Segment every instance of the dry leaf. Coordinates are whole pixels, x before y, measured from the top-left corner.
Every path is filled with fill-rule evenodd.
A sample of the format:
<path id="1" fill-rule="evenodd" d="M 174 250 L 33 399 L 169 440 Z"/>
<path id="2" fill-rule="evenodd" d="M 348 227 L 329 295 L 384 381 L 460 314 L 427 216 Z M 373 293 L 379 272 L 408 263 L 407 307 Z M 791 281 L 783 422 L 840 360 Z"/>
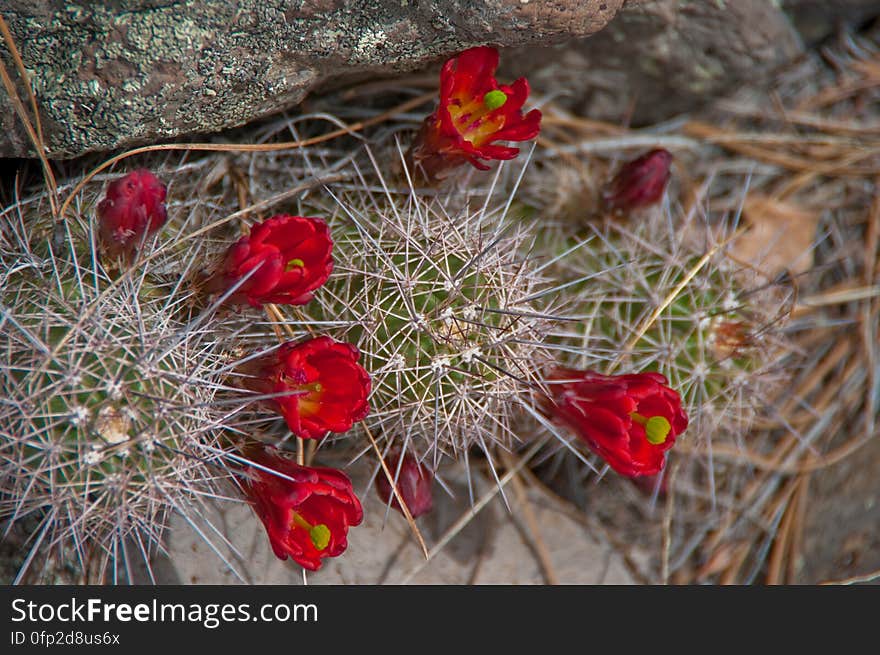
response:
<path id="1" fill-rule="evenodd" d="M 769 276 L 774 277 L 786 271 L 794 275 L 809 271 L 813 264 L 813 249 L 819 217 L 818 212 L 806 209 L 788 201 L 777 200 L 769 197 L 756 195 L 747 197 L 743 211 L 744 220 L 749 227 L 748 231 L 733 242 L 730 251 L 731 255 L 738 260 L 750 263 Z"/>

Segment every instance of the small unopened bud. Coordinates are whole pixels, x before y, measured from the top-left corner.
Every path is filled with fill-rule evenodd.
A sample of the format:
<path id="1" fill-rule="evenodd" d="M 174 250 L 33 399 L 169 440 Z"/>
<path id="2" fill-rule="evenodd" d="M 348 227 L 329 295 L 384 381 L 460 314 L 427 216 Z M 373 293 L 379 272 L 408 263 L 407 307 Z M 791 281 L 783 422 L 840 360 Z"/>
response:
<path id="1" fill-rule="evenodd" d="M 386 464 L 392 476 L 397 475 L 396 482 L 397 490 L 414 518 L 431 511 L 433 503 L 432 491 L 433 475 L 426 467 L 418 463 L 412 455 L 406 453 L 401 464 L 399 452 L 394 452 L 385 458 Z M 403 513 L 384 471 L 380 471 L 376 480 L 378 492 L 384 503 L 391 501 L 391 506 Z M 398 475 L 398 465 L 400 470 Z"/>
<path id="2" fill-rule="evenodd" d="M 617 212 L 627 211 L 651 205 L 659 201 L 669 180 L 672 155 L 664 149 L 654 149 L 623 165 L 601 194 L 606 208 L 610 211 Z"/>
<path id="3" fill-rule="evenodd" d="M 165 205 L 166 187 L 153 173 L 145 169 L 136 170 L 109 184 L 105 198 L 97 205 L 98 236 L 102 251 L 106 256 L 113 257 L 122 256 L 130 259 L 146 236 L 159 230 L 166 221 L 167 214 Z"/>

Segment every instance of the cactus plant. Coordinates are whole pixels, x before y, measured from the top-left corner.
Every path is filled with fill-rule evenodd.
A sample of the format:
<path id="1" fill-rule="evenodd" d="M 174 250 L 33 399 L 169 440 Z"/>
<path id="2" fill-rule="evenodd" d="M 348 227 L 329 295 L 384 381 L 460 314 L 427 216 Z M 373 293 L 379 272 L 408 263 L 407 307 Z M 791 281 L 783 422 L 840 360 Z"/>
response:
<path id="1" fill-rule="evenodd" d="M 579 228 L 575 223 L 560 227 L 543 246 L 557 254 L 553 275 L 571 282 L 566 294 L 569 312 L 583 318 L 551 336 L 565 365 L 598 370 L 655 371 L 662 373 L 681 394 L 692 420 L 686 439 L 709 439 L 722 433 L 737 438 L 746 433 L 784 377 L 779 358 L 792 350 L 782 328 L 793 297 L 790 286 L 773 282 L 754 269 L 729 259 L 723 244 L 732 231 L 724 226 L 711 230 L 695 215 L 677 216 L 672 208 L 655 207 L 629 222 L 606 221 Z"/>
<path id="2" fill-rule="evenodd" d="M 402 200 L 389 194 L 350 193 L 339 198 L 331 224 L 336 268 L 327 284 L 303 313 L 317 325 L 336 324 L 334 336 L 357 345 L 362 354 L 362 363 L 372 376 L 371 412 L 364 423 L 375 436 L 414 452 L 434 470 L 445 457 L 463 458 L 474 445 L 490 456 L 495 445 L 510 447 L 520 439 L 512 423 L 522 404 L 531 404 L 540 363 L 551 356 L 542 340 L 557 319 L 549 305 L 540 313 L 535 310 L 535 300 L 546 286 L 537 258 L 531 254 L 533 226 L 507 215 L 505 204 L 480 203 L 476 209 L 454 204 L 449 198 L 430 199 L 412 192 Z"/>
<path id="3" fill-rule="evenodd" d="M 72 220 L 63 225 L 60 239 L 42 238 L 39 222 L 19 223 L 7 211 L 0 225 L 5 242 L 0 258 L 3 359 L 0 363 L 0 423 L 4 432 L 0 447 L 0 517 L 9 527 L 23 520 L 39 520 L 31 549 L 45 548 L 77 564 L 79 578 L 94 581 L 131 575 L 131 563 L 157 549 L 168 511 L 175 509 L 188 513 L 200 496 L 217 494 L 216 481 L 224 477 L 218 429 L 230 409 L 213 403 L 214 394 L 221 385 L 226 356 L 207 321 L 188 315 L 186 286 L 180 278 L 163 283 L 148 275 L 143 263 L 111 277 L 97 259 L 93 226 Z"/>

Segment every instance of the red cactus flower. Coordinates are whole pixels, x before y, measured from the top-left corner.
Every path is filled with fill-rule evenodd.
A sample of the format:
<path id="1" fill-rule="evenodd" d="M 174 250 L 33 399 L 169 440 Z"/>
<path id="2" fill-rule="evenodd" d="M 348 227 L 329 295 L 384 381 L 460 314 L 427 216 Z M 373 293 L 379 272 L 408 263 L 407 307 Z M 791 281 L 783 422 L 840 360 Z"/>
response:
<path id="1" fill-rule="evenodd" d="M 672 155 L 664 149 L 654 149 L 623 165 L 602 193 L 607 210 L 617 212 L 627 211 L 651 205 L 660 200 L 670 177 L 670 170 Z"/>
<path id="2" fill-rule="evenodd" d="M 667 379 L 659 373 L 648 373 L 608 376 L 589 371 L 558 368 L 550 373 L 548 387 L 551 393 L 547 407 L 551 416 L 568 425 L 589 448 L 604 459 L 615 471 L 626 476 L 654 475 L 664 469 L 665 453 L 673 446 L 675 439 L 688 426 L 688 417 L 682 408 L 680 396 L 667 385 Z"/>
<path id="3" fill-rule="evenodd" d="M 138 169 L 114 181 L 109 185 L 105 197 L 97 205 L 98 233 L 99 243 L 104 254 L 110 257 L 122 256 L 130 258 L 146 236 L 159 230 L 166 221 L 167 214 L 164 202 L 166 197 L 166 187 L 153 173 L 145 169 Z"/>
<path id="4" fill-rule="evenodd" d="M 541 112 L 535 109 L 523 115 L 521 109 L 529 94 L 529 86 L 526 78 L 520 78 L 510 85 L 499 85 L 494 76 L 499 62 L 499 53 L 494 47 L 482 46 L 469 49 L 446 62 L 441 71 L 439 106 L 425 121 L 407 155 L 409 167 L 420 173 L 430 182 L 439 181 L 449 169 L 468 162 L 480 170 L 489 169 L 481 160 L 506 160 L 515 158 L 519 152 L 518 148 L 493 144 L 497 141 L 524 141 L 536 137 L 540 128 Z"/>
<path id="5" fill-rule="evenodd" d="M 321 567 L 323 558 L 339 556 L 347 547 L 348 528 L 361 524 L 363 516 L 361 503 L 353 491 L 350 479 L 341 471 L 330 468 L 300 466 L 274 449 L 268 447 L 250 455 L 255 463 L 281 474 L 277 475 L 261 468 L 248 467 L 248 476 L 243 485 L 246 494 L 266 529 L 273 551 L 278 558 L 286 560 L 288 556 L 305 568 L 314 571 Z"/>
<path id="6" fill-rule="evenodd" d="M 413 519 L 432 510 L 433 502 L 432 491 L 433 473 L 426 467 L 418 462 L 411 454 L 406 454 L 401 460 L 400 451 L 394 451 L 384 459 L 392 476 L 396 476 L 396 486 Z M 402 509 L 384 472 L 380 471 L 376 480 L 377 490 L 384 503 L 391 501 L 391 506 L 403 513 Z"/>
<path id="7" fill-rule="evenodd" d="M 366 370 L 358 364 L 359 352 L 355 346 L 322 336 L 300 343 L 289 342 L 267 355 L 245 363 L 238 371 L 243 374 L 243 386 L 260 393 L 279 394 L 270 401 L 283 416 L 293 434 L 304 439 L 321 439 L 330 432 L 345 432 L 369 413 L 368 395 L 371 389 L 371 380 Z"/>
<path id="8" fill-rule="evenodd" d="M 234 304 L 247 303 L 258 308 L 266 303 L 301 305 L 311 301 L 314 291 L 326 281 L 333 269 L 331 250 L 333 245 L 327 225 L 322 219 L 288 215 L 276 215 L 252 227 L 249 234 L 239 239 L 228 251 L 221 269 L 207 283 L 207 291 L 212 292 L 226 291 L 240 280 L 248 276 L 227 301 Z"/>

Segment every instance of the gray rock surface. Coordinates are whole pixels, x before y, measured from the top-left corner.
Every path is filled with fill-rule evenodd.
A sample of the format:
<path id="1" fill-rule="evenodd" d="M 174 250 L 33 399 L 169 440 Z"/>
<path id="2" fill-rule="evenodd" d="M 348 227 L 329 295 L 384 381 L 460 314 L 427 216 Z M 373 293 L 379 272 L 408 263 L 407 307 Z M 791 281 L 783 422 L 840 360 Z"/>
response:
<path id="1" fill-rule="evenodd" d="M 49 156 L 64 157 L 182 135 L 232 127 L 298 103 L 318 84 L 348 76 L 411 70 L 465 48 L 486 43 L 506 45 L 554 42 L 599 31 L 615 14 L 624 0 L 557 0 L 551 1 L 503 0 L 412 2 L 396 0 L 167 0 L 130 0 L 124 3 L 95 0 L 6 0 L 2 9 L 29 73 L 40 106 Z M 0 156 L 33 154 L 4 92 L 0 94 Z M 0 52 L 9 68 L 13 63 L 4 47 Z"/>
<path id="2" fill-rule="evenodd" d="M 403 517 L 393 509 L 386 517 L 385 507 L 373 490 L 361 497 L 365 512 L 365 522 L 349 531 L 349 548 L 340 557 L 326 560 L 320 571 L 307 573 L 308 584 L 546 584 L 531 538 L 522 520 L 523 510 L 509 484 L 506 491 L 512 514 L 498 495 L 444 548 L 428 563 Z M 231 502 L 215 503 L 207 514 L 193 519 L 199 531 L 179 515 L 172 520 L 168 538 L 168 556 L 152 564 L 158 583 L 193 584 L 303 584 L 302 568 L 290 561 L 279 561 L 271 551 L 264 528 L 248 504 Z M 552 500 L 532 489 L 527 496 L 559 584 L 631 584 L 635 583 L 618 552 L 554 505 Z M 454 500 L 437 488 L 434 510 L 417 521 L 429 548 L 470 508 L 463 473 L 460 480 L 447 480 L 457 494 Z M 495 482 L 478 481 L 477 497 Z M 630 554 L 641 565 L 648 559 L 644 553 Z M 354 482 L 359 496 L 364 486 L 363 475 Z M 210 537 L 216 552 L 198 532 Z"/>
<path id="3" fill-rule="evenodd" d="M 125 3 L 102 0 L 5 0 L 1 10 L 20 48 L 39 103 L 50 157 L 62 158 L 233 127 L 296 105 L 310 92 L 348 81 L 428 67 L 467 47 L 488 43 L 513 49 L 502 57 L 503 75 L 529 74 L 533 86 L 585 116 L 642 124 L 662 120 L 747 85 L 764 89 L 776 71 L 803 53 L 801 31 L 810 42 L 827 35 L 840 21 L 860 21 L 880 14 L 878 0 L 564 0 L 436 0 L 432 2 L 407 0 L 129 0 Z M 33 156 L 32 148 L 5 94 L 0 91 L 0 156 Z M 0 56 L 11 70 L 11 57 L 0 43 Z"/>
<path id="4" fill-rule="evenodd" d="M 862 22 L 880 16 L 880 1 L 876 0 L 782 0 L 782 4 L 804 39 L 809 42 L 817 42 L 831 34 L 843 24 L 857 25 Z"/>
<path id="5" fill-rule="evenodd" d="M 731 94 L 746 84 L 761 89 L 772 80 L 773 74 L 804 52 L 801 40 L 788 17 L 775 3 L 763 0 L 630 0 L 609 25 L 593 37 L 572 42 L 564 46 L 519 51 L 521 56 L 507 56 L 504 61 L 517 62 L 510 74 L 528 74 L 533 86 L 558 92 L 556 101 L 581 115 L 618 122 L 630 120 L 636 126 L 664 120 L 679 112 L 693 110 L 713 99 Z"/>

